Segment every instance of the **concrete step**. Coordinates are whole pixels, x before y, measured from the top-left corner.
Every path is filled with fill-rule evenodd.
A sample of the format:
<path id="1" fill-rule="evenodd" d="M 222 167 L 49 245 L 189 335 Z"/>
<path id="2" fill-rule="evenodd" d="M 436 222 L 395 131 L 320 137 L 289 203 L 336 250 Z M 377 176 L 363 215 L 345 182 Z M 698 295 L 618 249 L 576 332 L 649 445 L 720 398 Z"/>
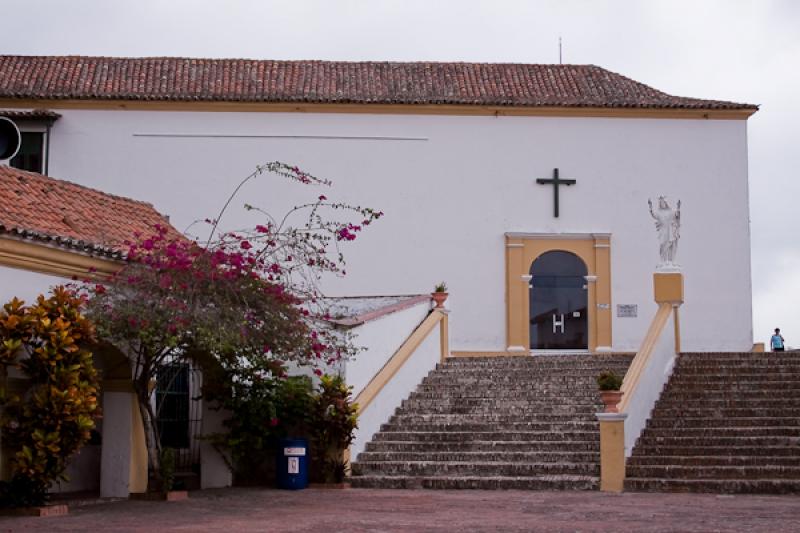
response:
<path id="1" fill-rule="evenodd" d="M 646 428 L 640 438 L 661 438 L 666 439 L 674 437 L 679 437 L 683 438 L 688 437 L 700 438 L 717 437 L 794 437 L 800 439 L 800 426 L 789 427 L 773 426 L 760 426 L 756 427 L 716 427 L 694 428 Z"/>
<path id="2" fill-rule="evenodd" d="M 603 366 L 591 366 L 570 368 L 555 366 L 551 367 L 483 368 L 478 367 L 464 368 L 449 367 L 445 366 L 434 371 L 436 377 L 462 377 L 466 379 L 473 379 L 486 378 L 491 376 L 504 377 L 516 377 L 530 380 L 538 378 L 562 378 L 567 377 L 590 378 L 609 368 Z M 627 370 L 627 366 L 621 365 L 610 369 L 617 373 L 622 374 Z"/>
<path id="3" fill-rule="evenodd" d="M 619 364 L 629 364 L 634 356 L 629 354 L 562 354 L 549 356 L 520 356 L 498 357 L 451 357 L 447 359 L 443 366 L 474 367 L 492 366 L 496 367 L 511 366 L 541 366 L 545 365 L 558 366 L 600 365 Z"/>
<path id="4" fill-rule="evenodd" d="M 715 408 L 699 407 L 684 407 L 655 408 L 652 417 L 667 418 L 678 418 L 682 417 L 695 418 L 706 418 L 712 420 L 716 419 L 735 418 L 760 418 L 773 416 L 779 418 L 788 418 L 797 415 L 797 408 L 778 408 L 765 407 L 753 408 L 727 408 L 721 407 Z"/>
<path id="5" fill-rule="evenodd" d="M 420 423 L 431 423 L 452 424 L 457 423 L 480 424 L 498 423 L 502 424 L 524 422 L 561 423 L 567 420 L 575 422 L 598 422 L 594 413 L 588 413 L 579 417 L 575 416 L 566 420 L 562 414 L 537 413 L 510 414 L 502 412 L 477 413 L 472 414 L 436 413 L 416 413 L 399 410 L 390 418 L 389 423 L 406 425 Z"/>
<path id="6" fill-rule="evenodd" d="M 599 397 L 596 386 L 592 388 L 576 389 L 568 393 L 558 387 L 540 388 L 536 389 L 528 387 L 511 387 L 489 390 L 464 386 L 457 387 L 441 388 L 433 386 L 418 387 L 409 397 L 416 399 L 437 399 L 441 398 L 458 399 L 477 399 L 510 400 L 521 398 L 526 398 L 534 400 L 550 400 L 569 399 L 593 402 Z"/>
<path id="7" fill-rule="evenodd" d="M 675 366 L 675 372 L 682 374 L 693 374 L 698 375 L 698 370 L 707 370 L 709 374 L 713 374 L 717 371 L 723 374 L 731 373 L 736 374 L 746 374 L 761 375 L 774 373 L 781 374 L 796 374 L 800 369 L 800 356 L 792 361 L 683 361 L 679 359 Z"/>
<path id="8" fill-rule="evenodd" d="M 726 409 L 788 408 L 797 409 L 800 405 L 800 397 L 782 396 L 770 398 L 754 397 L 750 398 L 732 397 L 716 397 L 694 398 L 676 397 L 670 395 L 659 400 L 656 404 L 655 409 L 683 409 L 687 410 L 700 408 L 705 409 L 711 408 Z"/>
<path id="9" fill-rule="evenodd" d="M 550 412 L 561 409 L 593 409 L 599 404 L 599 396 L 595 401 L 570 398 L 534 398 L 518 397 L 514 399 L 474 398 L 458 398 L 442 397 L 434 399 L 413 396 L 402 402 L 402 407 L 412 409 L 418 407 L 434 407 L 445 408 L 449 406 L 462 408 L 467 407 L 499 409 L 516 407 L 528 409 L 535 412 Z"/>
<path id="10" fill-rule="evenodd" d="M 795 466 L 773 465 L 744 466 L 714 465 L 707 466 L 693 465 L 688 466 L 682 465 L 632 465 L 626 469 L 626 474 L 631 477 L 638 478 L 679 479 L 683 480 L 696 479 L 739 479 L 743 480 L 758 479 L 796 479 L 800 482 L 800 467 Z"/>
<path id="11" fill-rule="evenodd" d="M 668 386 L 677 387 L 692 386 L 720 387 L 729 386 L 750 386 L 758 388 L 771 386 L 777 383 L 788 383 L 793 384 L 800 381 L 800 373 L 788 372 L 778 372 L 760 373 L 756 372 L 744 373 L 716 373 L 691 369 L 671 380 Z"/>
<path id="12" fill-rule="evenodd" d="M 565 432 L 537 431 L 509 431 L 487 432 L 461 432 L 457 431 L 437 432 L 382 432 L 376 434 L 373 440 L 376 442 L 381 441 L 445 442 L 495 441 L 500 442 L 544 442 L 568 440 L 573 441 L 599 441 L 599 431 L 573 431 Z"/>
<path id="13" fill-rule="evenodd" d="M 559 475 L 536 477 L 474 476 L 462 477 L 374 476 L 353 476 L 350 480 L 354 488 L 416 489 L 448 489 L 452 490 L 463 489 L 498 490 L 596 490 L 600 487 L 598 478 L 593 476 L 581 476 Z"/>
<path id="14" fill-rule="evenodd" d="M 742 445 L 698 446 L 694 444 L 667 442 L 665 443 L 647 443 L 637 444 L 632 453 L 632 457 L 676 456 L 712 456 L 716 457 L 727 456 L 764 458 L 766 462 L 771 457 L 797 457 L 799 448 L 795 445 Z"/>
<path id="15" fill-rule="evenodd" d="M 459 462 L 391 461 L 371 462 L 361 460 L 353 464 L 353 475 L 358 476 L 365 475 L 404 476 L 427 477 L 436 476 L 471 477 L 475 476 L 534 477 L 561 475 L 599 476 L 600 470 L 598 464 L 553 462 L 539 463 L 494 462 L 483 463 L 479 462 Z"/>
<path id="16" fill-rule="evenodd" d="M 684 492 L 730 494 L 800 494 L 800 480 L 778 479 L 729 480 L 721 479 L 689 479 L 635 478 L 631 477 L 625 479 L 625 491 L 652 492 Z"/>
<path id="17" fill-rule="evenodd" d="M 374 440 L 366 444 L 366 451 L 373 452 L 499 452 L 599 452 L 599 439 L 595 441 L 569 441 L 559 440 L 537 442 L 523 441 L 480 441 L 476 440 L 463 442 L 433 441 L 426 442 L 414 441 L 398 441 Z"/>
<path id="18" fill-rule="evenodd" d="M 557 432 L 572 431 L 596 432 L 600 430 L 597 421 L 589 421 L 562 420 L 557 422 L 521 421 L 499 423 L 495 422 L 478 423 L 472 422 L 452 422 L 448 423 L 440 422 L 402 422 L 385 424 L 381 426 L 381 431 L 417 431 L 440 432 L 450 431 L 459 432 L 486 432 L 509 431 L 522 431 Z M 800 430 L 800 426 L 796 429 Z"/>
<path id="19" fill-rule="evenodd" d="M 800 467 L 800 455 L 759 457 L 749 456 L 706 456 L 702 455 L 688 456 L 680 456 L 676 455 L 670 456 L 661 455 L 659 456 L 633 456 L 628 459 L 626 466 L 628 468 L 635 466 L 697 466 L 701 467 L 710 466 L 759 466 L 763 465 Z"/>
<path id="20" fill-rule="evenodd" d="M 781 396 L 800 397 L 800 381 L 796 384 L 790 384 L 786 382 L 774 382 L 770 384 L 755 386 L 743 383 L 730 382 L 726 382 L 724 386 L 716 386 L 705 384 L 698 384 L 686 385 L 684 384 L 674 385 L 665 389 L 662 397 L 669 397 L 683 395 L 717 397 L 733 397 L 764 396 L 772 395 L 772 397 Z"/>
<path id="21" fill-rule="evenodd" d="M 744 447 L 758 447 L 762 446 L 766 447 L 777 446 L 795 446 L 800 454 L 800 437 L 786 436 L 746 436 L 742 435 L 728 436 L 720 436 L 686 437 L 677 435 L 665 437 L 656 437 L 648 435 L 642 435 L 637 442 L 643 446 L 658 445 L 708 447 L 735 446 Z"/>
<path id="22" fill-rule="evenodd" d="M 381 461 L 432 461 L 478 462 L 483 463 L 496 462 L 545 463 L 559 462 L 572 463 L 586 463 L 599 464 L 599 452 L 533 451 L 463 451 L 459 452 L 453 451 L 441 452 L 411 451 L 405 452 L 393 451 L 391 452 L 363 452 L 357 457 L 358 461 L 372 462 Z"/>
<path id="23" fill-rule="evenodd" d="M 559 417 L 569 417 L 582 416 L 589 419 L 600 410 L 598 405 L 558 406 L 546 406 L 536 407 L 529 405 L 468 405 L 448 404 L 440 405 L 432 404 L 408 403 L 399 408 L 396 414 L 437 414 L 486 415 L 498 412 L 508 415 L 515 415 L 530 419 L 538 419 L 540 415 L 553 415 Z M 753 416 L 745 413 L 741 416 Z"/>
<path id="24" fill-rule="evenodd" d="M 676 428 L 706 428 L 710 429 L 719 428 L 732 428 L 783 427 L 800 428 L 800 417 L 747 417 L 718 419 L 684 417 L 662 418 L 661 417 L 648 419 L 647 428 L 663 428 L 667 429 Z"/>

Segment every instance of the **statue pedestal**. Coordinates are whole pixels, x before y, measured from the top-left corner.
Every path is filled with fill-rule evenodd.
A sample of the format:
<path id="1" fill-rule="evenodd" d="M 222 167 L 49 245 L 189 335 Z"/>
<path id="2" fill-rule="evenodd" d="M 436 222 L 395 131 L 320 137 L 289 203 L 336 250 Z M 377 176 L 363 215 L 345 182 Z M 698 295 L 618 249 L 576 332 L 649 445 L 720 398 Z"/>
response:
<path id="1" fill-rule="evenodd" d="M 682 272 L 666 272 L 660 271 L 653 274 L 654 298 L 657 303 L 669 303 L 675 305 L 679 305 L 683 303 L 684 299 L 684 281 Z"/>

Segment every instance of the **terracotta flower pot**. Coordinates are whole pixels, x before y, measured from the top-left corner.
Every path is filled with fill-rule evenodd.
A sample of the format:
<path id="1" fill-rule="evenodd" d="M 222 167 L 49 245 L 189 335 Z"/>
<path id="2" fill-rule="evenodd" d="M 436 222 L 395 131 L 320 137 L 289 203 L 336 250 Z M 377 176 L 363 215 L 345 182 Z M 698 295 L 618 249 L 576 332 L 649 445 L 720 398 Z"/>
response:
<path id="1" fill-rule="evenodd" d="M 432 298 L 436 304 L 435 308 L 444 308 L 444 303 L 447 299 L 449 295 L 447 292 L 434 292 L 430 294 Z"/>
<path id="2" fill-rule="evenodd" d="M 605 413 L 619 413 L 617 405 L 621 400 L 624 393 L 618 390 L 613 390 L 611 391 L 600 391 L 601 400 L 602 400 L 605 406 Z"/>

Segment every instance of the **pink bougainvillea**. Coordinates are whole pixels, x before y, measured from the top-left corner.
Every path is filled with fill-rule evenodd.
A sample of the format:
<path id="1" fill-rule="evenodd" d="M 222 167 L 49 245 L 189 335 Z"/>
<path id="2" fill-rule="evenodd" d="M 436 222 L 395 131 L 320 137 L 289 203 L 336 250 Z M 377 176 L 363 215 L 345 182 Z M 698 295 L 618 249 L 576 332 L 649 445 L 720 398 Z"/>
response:
<path id="1" fill-rule="evenodd" d="M 344 256 L 339 243 L 354 241 L 363 228 L 383 216 L 382 211 L 329 201 L 326 195 L 315 195 L 313 201 L 290 208 L 284 217 L 274 217 L 257 207 L 245 205 L 246 210 L 264 214 L 266 221 L 247 231 L 219 232 L 219 225 L 236 194 L 250 180 L 269 172 L 303 185 L 328 186 L 332 183 L 278 161 L 261 166 L 237 186 L 217 217 L 204 220 L 209 227 L 209 237 L 204 242 L 176 236 L 171 228 L 155 227 L 152 235 L 135 235 L 126 245 L 127 265 L 104 283 L 86 282 L 78 289 L 88 300 L 87 314 L 96 322 L 99 336 L 121 348 L 133 361 L 135 387 L 145 425 L 150 460 L 154 473 L 158 474 L 159 441 L 150 389 L 156 370 L 164 364 L 191 358 L 224 370 L 228 380 L 248 380 L 264 373 L 280 374 L 285 361 L 316 366 L 330 364 L 354 352 L 349 337 L 330 327 L 329 316 L 318 282 L 325 273 L 344 275 Z M 303 223 L 289 226 L 290 215 L 302 218 Z"/>

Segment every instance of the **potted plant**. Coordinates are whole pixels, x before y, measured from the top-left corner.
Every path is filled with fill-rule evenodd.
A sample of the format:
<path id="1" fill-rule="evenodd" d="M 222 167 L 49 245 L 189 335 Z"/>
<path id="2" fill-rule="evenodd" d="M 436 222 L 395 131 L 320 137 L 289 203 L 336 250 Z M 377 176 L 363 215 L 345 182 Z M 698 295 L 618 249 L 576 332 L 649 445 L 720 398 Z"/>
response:
<path id="1" fill-rule="evenodd" d="M 434 287 L 434 292 L 430 294 L 436 304 L 435 308 L 444 308 L 444 303 L 448 297 L 447 287 L 445 282 L 441 282 Z"/>
<path id="2" fill-rule="evenodd" d="M 605 406 L 605 413 L 618 413 L 617 405 L 620 401 L 624 393 L 620 390 L 623 380 L 618 374 L 610 370 L 605 370 L 600 373 L 597 378 L 597 382 L 601 398 Z"/>

